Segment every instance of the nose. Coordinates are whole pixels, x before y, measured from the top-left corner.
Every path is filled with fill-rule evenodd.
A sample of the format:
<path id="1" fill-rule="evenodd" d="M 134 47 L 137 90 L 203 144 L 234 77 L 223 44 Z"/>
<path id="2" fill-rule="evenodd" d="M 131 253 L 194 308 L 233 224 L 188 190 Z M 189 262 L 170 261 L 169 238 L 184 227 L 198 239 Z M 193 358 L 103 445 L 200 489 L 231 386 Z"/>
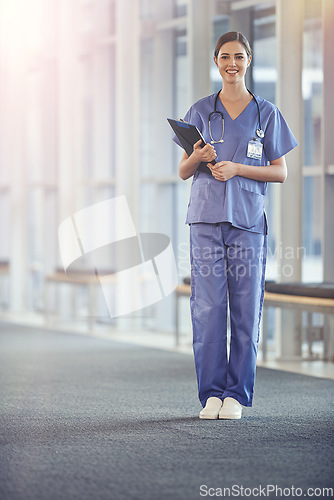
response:
<path id="1" fill-rule="evenodd" d="M 234 66 L 236 65 L 236 62 L 234 57 L 232 57 L 231 61 L 231 65 Z"/>

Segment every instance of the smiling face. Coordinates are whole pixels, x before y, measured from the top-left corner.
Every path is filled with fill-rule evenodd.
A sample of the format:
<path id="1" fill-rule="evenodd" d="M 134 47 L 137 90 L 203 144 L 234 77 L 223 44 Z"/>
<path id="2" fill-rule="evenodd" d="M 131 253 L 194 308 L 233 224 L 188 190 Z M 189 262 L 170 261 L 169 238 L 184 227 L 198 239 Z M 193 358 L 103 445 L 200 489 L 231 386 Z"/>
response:
<path id="1" fill-rule="evenodd" d="M 251 61 L 251 56 L 248 56 L 244 46 L 240 41 L 231 41 L 222 45 L 217 56 L 214 59 L 224 83 L 230 84 L 234 84 L 244 80 L 246 71 Z"/>

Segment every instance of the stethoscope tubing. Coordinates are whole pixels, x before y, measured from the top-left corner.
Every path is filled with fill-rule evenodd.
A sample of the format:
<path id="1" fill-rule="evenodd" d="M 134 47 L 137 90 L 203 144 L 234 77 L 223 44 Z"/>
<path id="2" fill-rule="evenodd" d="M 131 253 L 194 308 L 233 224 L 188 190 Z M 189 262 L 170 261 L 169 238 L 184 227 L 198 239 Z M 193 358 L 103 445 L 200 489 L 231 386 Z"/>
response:
<path id="1" fill-rule="evenodd" d="M 209 126 L 209 132 L 212 144 L 215 143 L 220 143 L 225 141 L 223 141 L 224 129 L 224 117 L 223 112 L 217 110 L 217 104 L 218 100 L 221 90 L 219 90 L 215 97 L 214 106 L 214 110 L 210 113 L 208 118 Z M 222 132 L 221 139 L 218 141 L 214 141 L 211 131 L 211 119 L 214 114 L 218 114 L 221 116 L 222 120 Z M 256 133 L 257 137 L 261 139 L 264 137 L 264 133 L 262 129 L 261 122 L 261 116 L 259 104 L 254 94 L 248 89 L 247 90 L 254 100 L 256 104 L 258 113 L 258 123 L 259 127 L 256 131 Z"/>

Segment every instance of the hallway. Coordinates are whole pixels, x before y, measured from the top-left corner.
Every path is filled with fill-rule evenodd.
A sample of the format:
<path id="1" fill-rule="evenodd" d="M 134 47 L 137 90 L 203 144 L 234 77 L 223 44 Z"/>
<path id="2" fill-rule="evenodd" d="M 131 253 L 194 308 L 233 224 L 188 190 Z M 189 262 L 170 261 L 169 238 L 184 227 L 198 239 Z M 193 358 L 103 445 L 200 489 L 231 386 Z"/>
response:
<path id="1" fill-rule="evenodd" d="M 0 479 L 0 496 L 2 500 L 135 499 L 139 500 L 170 499 L 190 500 L 204 496 L 205 488 L 256 488 L 273 484 L 279 488 L 316 488 L 333 487 L 333 399 L 334 381 L 258 367 L 254 408 L 245 408 L 241 421 L 202 421 L 198 419 L 199 405 L 196 395 L 195 377 L 192 358 L 186 354 L 169 352 L 102 339 L 10 325 L 2 323 L 0 327 L 1 426 Z M 269 497 L 276 498 L 276 490 Z"/>

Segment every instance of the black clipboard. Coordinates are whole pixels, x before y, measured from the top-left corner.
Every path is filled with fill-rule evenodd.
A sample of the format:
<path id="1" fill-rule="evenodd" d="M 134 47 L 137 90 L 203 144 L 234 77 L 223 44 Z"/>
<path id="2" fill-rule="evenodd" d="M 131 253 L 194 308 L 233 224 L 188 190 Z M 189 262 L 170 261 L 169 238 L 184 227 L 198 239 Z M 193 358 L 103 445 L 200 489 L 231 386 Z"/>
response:
<path id="1" fill-rule="evenodd" d="M 201 147 L 204 147 L 206 143 L 202 135 L 196 126 L 188 123 L 181 120 L 177 120 L 166 118 L 175 133 L 181 144 L 183 148 L 190 157 L 193 151 L 193 145 L 200 140 L 202 140 Z M 212 176 L 211 171 L 206 165 L 206 163 L 202 162 L 197 169 L 208 173 Z M 217 162 L 213 159 L 210 163 L 213 165 Z"/>

